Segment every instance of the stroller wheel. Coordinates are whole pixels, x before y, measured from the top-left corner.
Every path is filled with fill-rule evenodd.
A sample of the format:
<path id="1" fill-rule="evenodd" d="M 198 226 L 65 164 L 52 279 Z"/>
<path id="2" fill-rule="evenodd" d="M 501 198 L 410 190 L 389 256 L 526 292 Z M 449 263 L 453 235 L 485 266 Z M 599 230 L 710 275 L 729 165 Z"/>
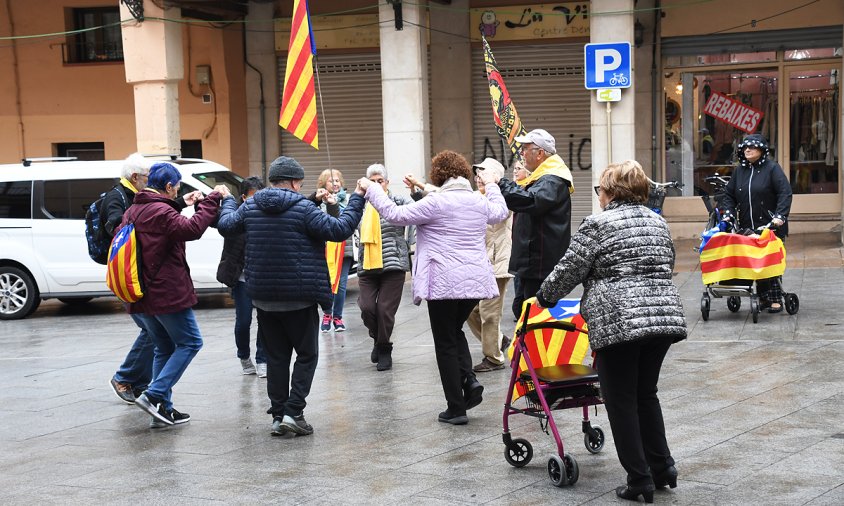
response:
<path id="1" fill-rule="evenodd" d="M 797 295 L 792 293 L 787 293 L 784 300 L 786 312 L 790 315 L 795 315 L 799 310 L 799 299 Z"/>
<path id="2" fill-rule="evenodd" d="M 703 321 L 708 321 L 709 317 L 711 300 L 708 294 L 704 294 L 701 299 L 700 304 L 701 313 Z"/>
<path id="3" fill-rule="evenodd" d="M 548 474 L 551 481 L 556 487 L 561 487 L 573 485 L 579 479 L 579 469 L 576 460 L 570 454 L 566 453 L 562 459 L 557 455 L 553 455 L 549 458 L 547 466 Z"/>
<path id="4" fill-rule="evenodd" d="M 757 295 L 752 295 L 750 302 L 750 308 L 752 319 L 754 324 L 758 322 L 758 317 L 761 310 L 759 300 Z"/>
<path id="5" fill-rule="evenodd" d="M 734 313 L 739 312 L 741 305 L 741 298 L 737 296 L 729 296 L 727 300 L 727 306 L 730 311 Z"/>
<path id="6" fill-rule="evenodd" d="M 598 426 L 591 426 L 594 432 L 594 436 L 591 436 L 588 432 L 584 434 L 584 443 L 586 448 L 590 453 L 595 454 L 599 453 L 603 448 L 605 441 L 605 435 L 602 429 Z"/>
<path id="7" fill-rule="evenodd" d="M 532 445 L 527 440 L 520 438 L 515 438 L 505 449 L 505 459 L 512 467 L 524 467 L 532 460 L 533 454 Z"/>

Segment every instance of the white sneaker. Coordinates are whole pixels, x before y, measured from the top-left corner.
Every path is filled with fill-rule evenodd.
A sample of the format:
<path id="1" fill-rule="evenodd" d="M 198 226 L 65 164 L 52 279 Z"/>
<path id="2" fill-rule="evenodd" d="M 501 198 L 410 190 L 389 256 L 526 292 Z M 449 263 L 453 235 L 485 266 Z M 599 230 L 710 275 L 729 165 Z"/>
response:
<path id="1" fill-rule="evenodd" d="M 266 378 L 267 376 L 267 364 L 265 363 L 258 363 L 256 364 L 257 376 L 260 378 Z"/>
<path id="2" fill-rule="evenodd" d="M 250 358 L 240 360 L 242 368 L 242 375 L 251 375 L 256 374 L 256 369 Z"/>

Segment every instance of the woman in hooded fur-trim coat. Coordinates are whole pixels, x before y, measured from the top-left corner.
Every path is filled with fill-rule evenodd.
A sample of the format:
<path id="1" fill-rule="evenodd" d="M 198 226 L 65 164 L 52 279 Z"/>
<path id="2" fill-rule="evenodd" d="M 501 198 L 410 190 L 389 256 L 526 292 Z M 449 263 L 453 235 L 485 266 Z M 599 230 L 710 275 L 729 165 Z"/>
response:
<path id="1" fill-rule="evenodd" d="M 769 158 L 769 147 L 765 138 L 759 134 L 752 134 L 745 137 L 741 144 L 737 147 L 739 163 L 734 169 L 723 200 L 724 213 L 722 219 L 734 222 L 739 230 L 749 230 L 754 231 L 770 222 L 775 228 L 776 235 L 784 240 L 788 233 L 787 221 L 792 201 L 792 192 L 791 187 L 780 165 Z M 782 292 L 778 277 L 756 281 L 762 309 L 767 307 L 769 312 L 775 313 L 782 311 Z"/>

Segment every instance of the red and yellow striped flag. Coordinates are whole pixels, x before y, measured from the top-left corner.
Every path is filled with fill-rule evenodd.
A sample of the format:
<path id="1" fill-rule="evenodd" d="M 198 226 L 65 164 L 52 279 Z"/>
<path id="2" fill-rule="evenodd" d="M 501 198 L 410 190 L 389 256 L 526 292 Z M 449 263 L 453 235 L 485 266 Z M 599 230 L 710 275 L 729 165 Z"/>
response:
<path id="1" fill-rule="evenodd" d="M 785 269 L 786 261 L 785 249 L 781 240 L 770 230 L 766 229 L 757 237 L 728 233 L 717 233 L 710 238 L 700 253 L 702 280 L 705 285 L 733 279 L 752 280 L 765 279 L 782 275 Z"/>
<path id="2" fill-rule="evenodd" d="M 309 20 L 307 0 L 294 0 L 293 14 L 284 83 L 279 125 L 318 150 L 318 124 L 316 110 L 316 99 L 314 89 L 313 57 L 317 52 Z"/>
<path id="3" fill-rule="evenodd" d="M 515 136 L 524 136 L 526 132 L 510 96 L 489 45 L 482 35 L 485 66 L 491 99 L 495 126 L 498 133 L 507 144 L 513 155 L 517 154 L 520 146 L 515 140 Z"/>
<path id="4" fill-rule="evenodd" d="M 342 269 L 342 265 L 344 260 L 345 242 L 346 241 L 336 242 L 326 241 L 326 257 L 332 294 L 337 294 L 339 286 Z"/>

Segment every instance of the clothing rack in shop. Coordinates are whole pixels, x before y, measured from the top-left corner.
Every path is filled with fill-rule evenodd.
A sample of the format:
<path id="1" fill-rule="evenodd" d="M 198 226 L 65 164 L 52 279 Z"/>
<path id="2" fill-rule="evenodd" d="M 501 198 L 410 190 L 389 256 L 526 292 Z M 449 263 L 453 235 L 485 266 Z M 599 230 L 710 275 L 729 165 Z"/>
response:
<path id="1" fill-rule="evenodd" d="M 800 93 L 821 92 L 832 92 L 837 91 L 837 88 L 817 88 L 815 89 L 795 90 L 790 92 L 791 94 Z"/>

